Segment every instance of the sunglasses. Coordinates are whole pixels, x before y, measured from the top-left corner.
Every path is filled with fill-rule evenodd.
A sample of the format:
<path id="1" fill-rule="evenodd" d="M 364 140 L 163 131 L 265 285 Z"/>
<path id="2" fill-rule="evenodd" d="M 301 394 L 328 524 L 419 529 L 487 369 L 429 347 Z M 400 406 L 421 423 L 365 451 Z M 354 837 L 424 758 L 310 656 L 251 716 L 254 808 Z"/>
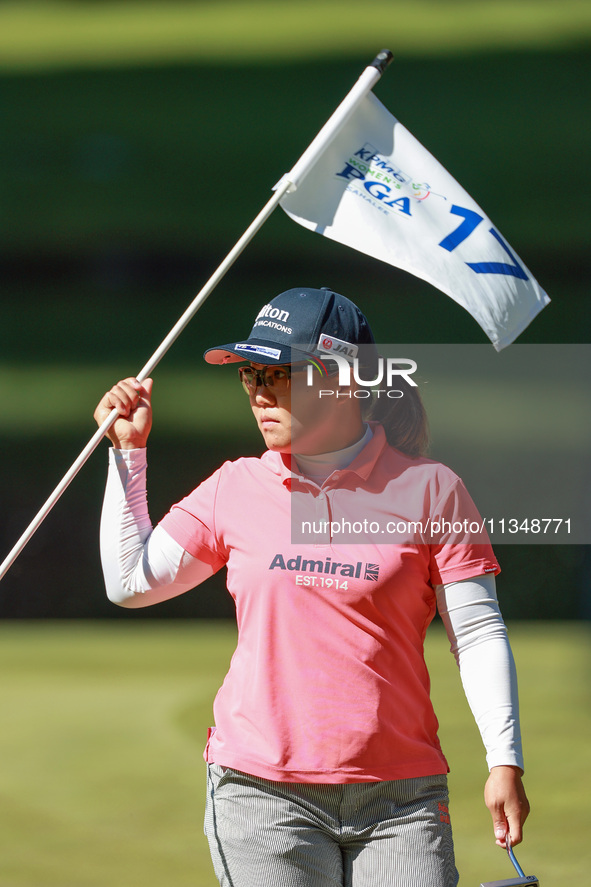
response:
<path id="1" fill-rule="evenodd" d="M 240 367 L 238 371 L 242 385 L 246 393 L 250 395 L 255 394 L 258 388 L 263 387 L 270 388 L 274 394 L 279 395 L 285 393 L 290 387 L 290 383 L 292 371 L 291 366 L 271 367 L 266 367 L 261 370 L 248 366 L 244 367 Z"/>

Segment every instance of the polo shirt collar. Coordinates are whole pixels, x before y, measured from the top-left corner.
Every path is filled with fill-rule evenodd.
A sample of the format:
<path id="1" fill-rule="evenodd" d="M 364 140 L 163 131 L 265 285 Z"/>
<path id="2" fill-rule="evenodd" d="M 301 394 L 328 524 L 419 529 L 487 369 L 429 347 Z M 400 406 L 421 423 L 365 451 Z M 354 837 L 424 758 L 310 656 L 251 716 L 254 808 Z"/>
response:
<path id="1" fill-rule="evenodd" d="M 380 423 L 369 422 L 373 433 L 371 439 L 349 466 L 343 469 L 339 469 L 339 473 L 353 472 L 362 480 L 367 480 L 387 444 L 386 436 L 383 427 Z M 263 454 L 262 459 L 272 471 L 280 476 L 282 483 L 289 488 L 293 477 L 305 479 L 298 471 L 296 462 L 292 459 L 291 455 L 267 451 Z"/>

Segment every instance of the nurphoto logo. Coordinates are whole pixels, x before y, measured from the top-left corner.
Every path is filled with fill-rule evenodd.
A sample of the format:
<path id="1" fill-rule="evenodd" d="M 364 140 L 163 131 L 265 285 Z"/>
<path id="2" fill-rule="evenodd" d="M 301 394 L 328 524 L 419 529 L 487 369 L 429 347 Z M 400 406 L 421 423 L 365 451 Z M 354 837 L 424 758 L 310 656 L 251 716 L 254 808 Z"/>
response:
<path id="1" fill-rule="evenodd" d="M 354 397 L 360 399 L 384 396 L 395 399 L 403 397 L 404 391 L 393 387 L 396 381 L 402 377 L 409 386 L 417 387 L 417 383 L 411 378 L 417 369 L 417 364 L 414 360 L 406 358 L 389 358 L 379 357 L 373 360 L 373 368 L 369 369 L 362 359 L 347 352 L 346 343 L 336 339 L 329 351 L 323 352 L 322 357 L 329 358 L 338 365 L 338 386 L 345 391 L 336 391 L 332 389 L 319 389 L 319 398 L 332 396 L 341 397 Z M 314 368 L 324 377 L 337 374 L 328 371 L 321 359 L 310 359 L 306 371 L 306 385 L 311 388 L 314 384 Z M 377 388 L 384 381 L 386 388 Z M 364 378 L 367 374 L 374 375 L 374 378 Z M 318 347 L 323 348 L 322 338 Z"/>

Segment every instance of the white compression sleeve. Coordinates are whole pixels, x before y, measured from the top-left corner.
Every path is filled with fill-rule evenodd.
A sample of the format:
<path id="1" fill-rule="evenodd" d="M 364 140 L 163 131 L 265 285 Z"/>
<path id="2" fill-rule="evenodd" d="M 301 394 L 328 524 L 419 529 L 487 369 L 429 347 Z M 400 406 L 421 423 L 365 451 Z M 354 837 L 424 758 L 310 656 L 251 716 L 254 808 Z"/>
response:
<path id="1" fill-rule="evenodd" d="M 107 481 L 101 519 L 100 539 L 101 559 L 108 598 L 114 603 L 126 607 L 145 607 L 176 596 L 194 587 L 213 574 L 211 567 L 188 554 L 168 533 L 159 527 L 153 530 L 148 511 L 146 487 L 146 474 L 147 462 L 145 449 L 131 450 L 110 449 Z"/>
<path id="2" fill-rule="evenodd" d="M 465 693 L 479 729 L 487 752 L 486 758 L 489 768 L 500 765 L 512 765 L 523 769 L 516 671 L 506 629 L 499 609 L 493 574 L 437 586 L 436 591 L 439 611 L 446 628 L 452 651 L 458 664 Z"/>

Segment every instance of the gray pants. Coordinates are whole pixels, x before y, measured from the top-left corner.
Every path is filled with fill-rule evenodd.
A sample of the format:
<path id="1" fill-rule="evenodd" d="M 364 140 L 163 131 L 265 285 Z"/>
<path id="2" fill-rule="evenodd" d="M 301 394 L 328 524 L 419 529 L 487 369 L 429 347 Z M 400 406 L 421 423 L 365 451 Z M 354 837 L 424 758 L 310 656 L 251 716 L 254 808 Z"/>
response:
<path id="1" fill-rule="evenodd" d="M 392 887 L 456 887 L 458 878 L 455 866 L 448 806 L 447 778 L 443 775 L 382 782 L 337 785 L 273 782 L 213 764 L 208 766 L 208 791 L 205 826 L 215 872 L 222 887 Z"/>

